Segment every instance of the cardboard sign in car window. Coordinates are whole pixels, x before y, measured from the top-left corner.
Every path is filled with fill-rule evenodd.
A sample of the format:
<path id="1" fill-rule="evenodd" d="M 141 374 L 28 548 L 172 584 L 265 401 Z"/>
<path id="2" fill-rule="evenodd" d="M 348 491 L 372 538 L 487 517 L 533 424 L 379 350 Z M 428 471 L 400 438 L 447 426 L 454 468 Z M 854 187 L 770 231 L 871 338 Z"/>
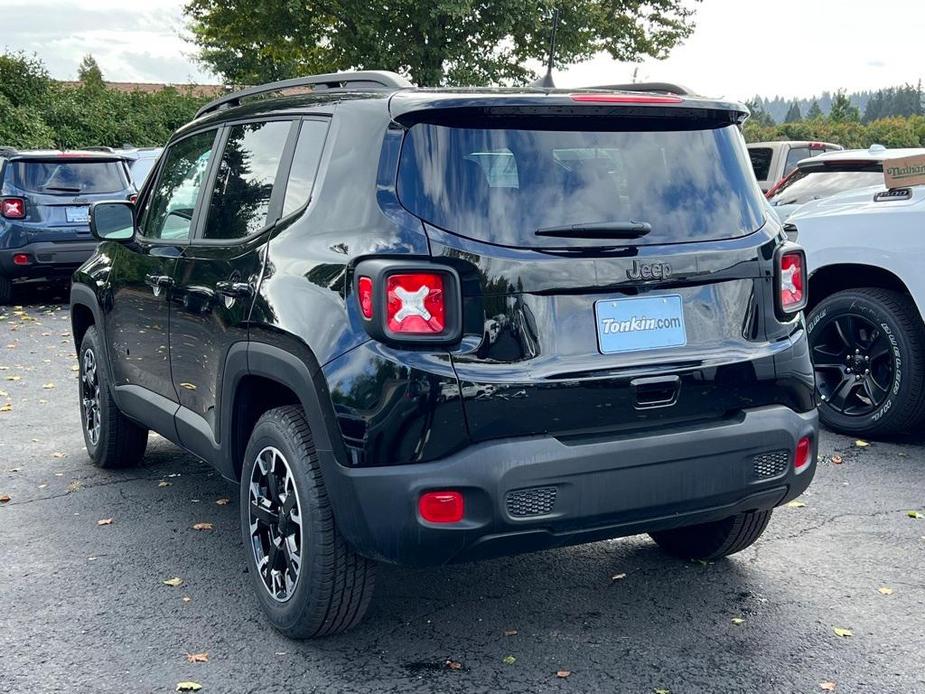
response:
<path id="1" fill-rule="evenodd" d="M 883 165 L 885 183 L 887 188 L 891 189 L 919 185 L 925 185 L 925 154 L 886 160 Z"/>

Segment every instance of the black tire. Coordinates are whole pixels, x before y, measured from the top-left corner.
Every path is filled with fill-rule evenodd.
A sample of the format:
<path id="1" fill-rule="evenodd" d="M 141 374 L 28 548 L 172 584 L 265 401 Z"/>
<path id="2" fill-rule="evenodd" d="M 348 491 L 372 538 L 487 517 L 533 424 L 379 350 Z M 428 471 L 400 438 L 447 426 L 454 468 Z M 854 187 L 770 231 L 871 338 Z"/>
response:
<path id="1" fill-rule="evenodd" d="M 143 457 L 147 444 L 148 430 L 138 425 L 121 413 L 113 400 L 96 327 L 90 326 L 83 337 L 79 352 L 79 376 L 78 383 L 82 429 L 86 447 L 91 460 L 97 467 L 108 469 L 130 467 L 138 464 Z"/>
<path id="2" fill-rule="evenodd" d="M 878 288 L 865 288 L 838 292 L 824 299 L 810 313 L 808 321 L 809 341 L 816 374 L 820 416 L 823 423 L 831 429 L 853 436 L 887 435 L 911 431 L 925 419 L 925 328 L 915 304 L 905 294 Z M 832 339 L 833 330 L 838 330 L 839 320 L 842 325 L 849 321 L 848 327 L 871 326 L 857 341 L 864 357 L 872 359 L 870 373 L 876 377 L 872 385 L 863 385 L 868 371 L 861 371 L 854 376 L 861 385 L 845 400 L 839 399 L 836 381 L 850 375 L 851 365 L 832 365 L 824 366 L 823 362 L 838 361 Z M 866 349 L 863 343 L 865 334 L 880 341 Z"/>
<path id="3" fill-rule="evenodd" d="M 739 552 L 752 544 L 761 536 L 768 524 L 772 510 L 746 512 L 715 522 L 650 533 L 650 537 L 668 554 L 686 560 L 714 560 Z"/>
<path id="4" fill-rule="evenodd" d="M 13 291 L 11 279 L 0 275 L 0 305 L 6 305 L 12 303 L 12 295 Z"/>
<path id="5" fill-rule="evenodd" d="M 310 428 L 301 409 L 292 405 L 269 410 L 258 420 L 249 440 L 242 469 L 240 497 L 242 531 L 248 566 L 260 604 L 272 626 L 288 637 L 302 639 L 332 635 L 349 629 L 362 621 L 375 588 L 375 563 L 355 553 L 338 531 L 322 478 Z M 252 517 L 252 499 L 258 499 L 255 508 L 269 511 L 269 521 Z M 276 587 L 269 568 L 275 565 L 283 569 L 275 572 L 278 581 L 293 584 Z M 279 538 L 278 553 L 269 547 L 269 537 Z M 260 456 L 272 473 L 266 474 L 258 463 Z M 293 571 L 292 556 L 297 552 L 299 570 Z M 277 487 L 271 491 L 270 478 L 276 474 Z M 277 519 L 275 533 L 271 532 L 273 515 Z M 295 521 L 293 510 L 297 511 L 299 520 Z M 258 561 L 268 569 L 260 570 Z"/>

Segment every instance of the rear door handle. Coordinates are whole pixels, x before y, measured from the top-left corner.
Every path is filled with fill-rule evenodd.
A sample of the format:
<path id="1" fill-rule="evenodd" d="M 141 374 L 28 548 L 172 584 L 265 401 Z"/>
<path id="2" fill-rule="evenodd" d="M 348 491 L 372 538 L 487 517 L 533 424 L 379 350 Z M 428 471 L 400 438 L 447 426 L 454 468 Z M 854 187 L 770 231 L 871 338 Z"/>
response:
<path id="1" fill-rule="evenodd" d="M 215 290 L 221 294 L 231 298 L 248 298 L 253 292 L 253 288 L 248 282 L 224 281 L 218 281 L 215 286 Z"/>
<path id="2" fill-rule="evenodd" d="M 146 277 L 146 283 L 153 288 L 163 288 L 172 286 L 175 283 L 171 277 L 166 275 L 148 274 Z"/>
<path id="3" fill-rule="evenodd" d="M 633 406 L 637 409 L 649 409 L 673 406 L 677 402 L 681 384 L 680 376 L 675 375 L 670 376 L 648 377 L 633 379 L 630 384 L 633 389 L 635 398 Z"/>

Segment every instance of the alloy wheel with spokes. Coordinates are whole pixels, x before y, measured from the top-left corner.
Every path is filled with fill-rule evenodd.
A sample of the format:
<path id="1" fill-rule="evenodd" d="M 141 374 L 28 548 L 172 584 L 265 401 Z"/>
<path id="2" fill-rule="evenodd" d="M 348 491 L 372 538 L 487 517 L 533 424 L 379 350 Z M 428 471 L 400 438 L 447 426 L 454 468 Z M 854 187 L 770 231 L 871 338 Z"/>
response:
<path id="1" fill-rule="evenodd" d="M 97 370 L 98 366 L 94 349 L 86 349 L 83 353 L 81 368 L 81 395 L 85 430 L 89 443 L 93 446 L 99 444 L 101 423 L 100 384 Z"/>
<path id="2" fill-rule="evenodd" d="M 290 600 L 298 584 L 303 560 L 303 538 L 301 508 L 293 474 L 283 453 L 277 448 L 269 446 L 262 449 L 255 458 L 249 483 L 249 502 L 250 540 L 255 562 L 263 585 L 272 599 L 279 602 Z"/>
<path id="3" fill-rule="evenodd" d="M 894 363 L 889 337 L 883 329 L 867 317 L 851 313 L 841 313 L 816 326 L 811 339 L 812 355 L 819 399 L 838 413 L 848 416 L 867 416 L 879 409 L 889 395 L 894 376 Z"/>

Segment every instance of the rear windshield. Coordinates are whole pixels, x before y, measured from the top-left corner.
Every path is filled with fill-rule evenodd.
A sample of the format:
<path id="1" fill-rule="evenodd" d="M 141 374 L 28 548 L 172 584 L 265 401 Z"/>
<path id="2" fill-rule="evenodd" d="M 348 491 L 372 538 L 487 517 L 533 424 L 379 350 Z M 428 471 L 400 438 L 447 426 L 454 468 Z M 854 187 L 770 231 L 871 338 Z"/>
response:
<path id="1" fill-rule="evenodd" d="M 869 170 L 863 171 L 798 170 L 786 181 L 781 186 L 769 200 L 772 206 L 777 205 L 802 204 L 813 200 L 830 196 L 839 193 L 866 187 L 885 184 L 882 172 Z"/>
<path id="2" fill-rule="evenodd" d="M 453 233 L 496 244 L 517 247 L 602 246 L 601 240 L 537 237 L 536 230 L 553 227 L 634 222 L 649 223 L 652 231 L 640 239 L 610 241 L 605 245 L 652 244 L 733 238 L 752 233 L 763 224 L 761 196 L 752 174 L 740 134 L 734 126 L 708 130 L 632 132 L 464 128 L 422 123 L 412 126 L 405 139 L 399 164 L 398 195 L 405 208 L 428 222 Z"/>
<path id="3" fill-rule="evenodd" d="M 770 167 L 773 155 L 772 148 L 749 148 L 748 151 L 752 166 L 755 176 L 758 181 L 767 181 L 770 171 Z"/>
<path id="4" fill-rule="evenodd" d="M 84 161 L 50 160 L 48 161 L 17 161 L 14 167 L 15 175 L 14 182 L 16 186 L 29 192 L 67 195 L 103 193 L 114 193 L 124 191 L 128 185 L 122 163 L 117 161 Z"/>

